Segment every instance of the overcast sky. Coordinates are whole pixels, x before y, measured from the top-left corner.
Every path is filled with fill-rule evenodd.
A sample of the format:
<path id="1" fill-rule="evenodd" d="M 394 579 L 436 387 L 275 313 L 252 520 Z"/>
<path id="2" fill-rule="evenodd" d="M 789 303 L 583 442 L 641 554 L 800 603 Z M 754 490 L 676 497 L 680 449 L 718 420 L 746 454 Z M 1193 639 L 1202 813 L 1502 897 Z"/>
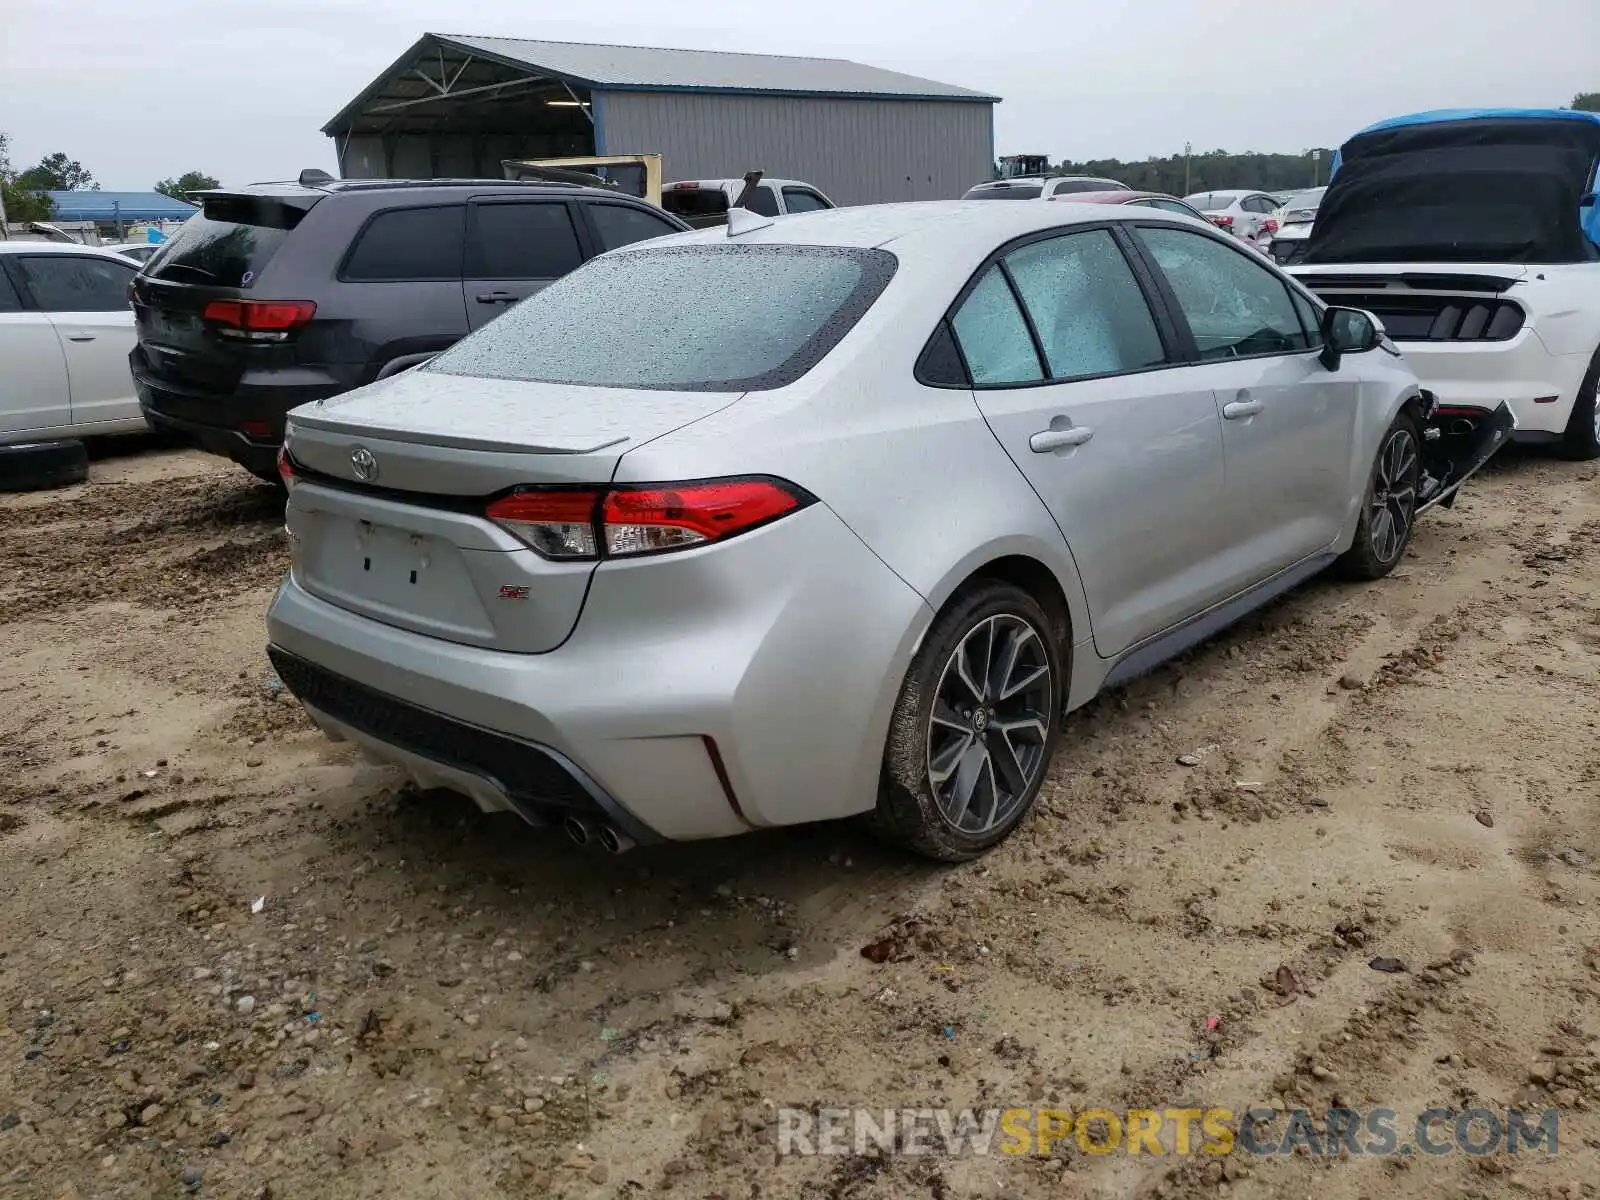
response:
<path id="1" fill-rule="evenodd" d="M 650 0 L 590 0 L 569 10 L 504 0 L 68 0 L 0 0 L 0 130 L 11 134 L 13 163 L 20 168 L 57 149 L 84 163 L 107 189 L 145 190 L 159 179 L 197 168 L 232 184 L 290 176 L 305 166 L 337 167 L 321 126 L 424 31 L 842 57 L 997 94 L 996 151 L 1048 153 L 1052 160 L 1155 155 L 1212 148 L 1297 152 L 1313 145 L 1335 145 L 1370 120 L 1435 106 L 1564 106 L 1576 92 L 1600 90 L 1600 0 L 1130 0 L 961 0 L 807 0 L 803 3 L 709 0 L 678 6 Z"/>

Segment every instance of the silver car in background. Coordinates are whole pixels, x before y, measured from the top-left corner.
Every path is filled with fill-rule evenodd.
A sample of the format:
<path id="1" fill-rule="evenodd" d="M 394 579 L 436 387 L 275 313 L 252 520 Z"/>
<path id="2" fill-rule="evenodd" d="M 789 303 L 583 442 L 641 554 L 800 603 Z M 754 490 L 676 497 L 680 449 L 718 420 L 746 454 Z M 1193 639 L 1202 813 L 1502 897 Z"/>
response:
<path id="1" fill-rule="evenodd" d="M 941 203 L 864 207 L 765 219 L 635 244 L 592 260 L 418 369 L 291 413 L 283 459 L 293 563 L 267 615 L 272 663 L 321 728 L 414 776 L 610 849 L 864 814 L 891 840 L 936 859 L 964 860 L 998 843 L 1025 817 L 1041 785 L 1066 711 L 1168 659 L 1333 563 L 1356 579 L 1383 576 L 1403 555 L 1417 511 L 1448 496 L 1504 437 L 1505 411 L 1439 414 L 1373 320 L 1357 310 L 1330 308 L 1229 237 L 1161 211 L 1116 205 Z"/>
<path id="2" fill-rule="evenodd" d="M 1266 193 L 1246 190 L 1217 190 L 1192 194 L 1183 198 L 1187 203 L 1203 212 L 1212 223 L 1252 245 L 1258 245 L 1276 229 L 1277 223 L 1273 216 L 1279 205 L 1277 199 Z"/>

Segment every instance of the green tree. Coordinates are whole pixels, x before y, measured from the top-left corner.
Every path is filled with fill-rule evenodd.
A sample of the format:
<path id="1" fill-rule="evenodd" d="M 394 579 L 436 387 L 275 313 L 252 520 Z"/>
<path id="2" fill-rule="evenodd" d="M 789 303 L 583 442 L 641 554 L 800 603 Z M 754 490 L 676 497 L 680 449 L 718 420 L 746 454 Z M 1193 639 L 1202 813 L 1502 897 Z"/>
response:
<path id="1" fill-rule="evenodd" d="M 174 179 L 165 179 L 155 184 L 155 191 L 178 200 L 186 199 L 186 193 L 215 189 L 221 185 L 217 179 L 201 172 L 191 170 Z"/>
<path id="2" fill-rule="evenodd" d="M 1590 93 L 1582 93 L 1576 96 L 1570 107 L 1575 110 L 1590 112 L 1600 112 L 1600 92 L 1592 92 Z"/>
<path id="3" fill-rule="evenodd" d="M 92 174 L 78 162 L 70 159 L 62 151 L 45 156 L 36 166 L 21 173 L 18 180 L 22 185 L 36 191 L 65 190 L 100 190 Z"/>
<path id="4" fill-rule="evenodd" d="M 15 223 L 48 220 L 51 215 L 51 206 L 48 198 L 35 189 L 20 184 L 9 160 L 9 135 L 0 131 L 0 205 L 4 208 L 7 220 Z"/>

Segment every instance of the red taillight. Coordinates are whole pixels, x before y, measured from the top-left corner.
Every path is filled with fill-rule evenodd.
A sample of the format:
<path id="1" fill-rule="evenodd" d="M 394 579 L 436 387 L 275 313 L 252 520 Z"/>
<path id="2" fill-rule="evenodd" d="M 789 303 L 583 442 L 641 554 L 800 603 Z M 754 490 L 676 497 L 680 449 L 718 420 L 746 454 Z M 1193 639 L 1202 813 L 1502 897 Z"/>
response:
<path id="1" fill-rule="evenodd" d="M 678 190 L 697 189 L 701 186 L 698 181 L 692 181 L 688 182 L 680 182 L 670 185 L 669 190 Z"/>
<path id="2" fill-rule="evenodd" d="M 1277 220 L 1273 218 L 1268 218 L 1263 222 L 1263 227 L 1266 233 L 1271 234 L 1276 233 L 1279 227 Z"/>
<path id="3" fill-rule="evenodd" d="M 811 497 L 792 485 L 774 479 L 756 478 L 619 488 L 602 491 L 529 488 L 490 503 L 485 514 L 546 558 L 569 560 L 633 556 L 684 549 L 728 538 L 783 516 L 810 503 Z"/>
<path id="4" fill-rule="evenodd" d="M 277 470 L 286 490 L 292 489 L 297 481 L 297 477 L 291 460 L 288 455 L 286 446 L 280 446 L 277 456 Z"/>
<path id="5" fill-rule="evenodd" d="M 316 304 L 310 301 L 231 300 L 218 299 L 207 302 L 202 311 L 202 320 L 217 327 L 220 333 L 248 336 L 265 334 L 271 340 L 280 340 L 290 331 L 310 322 L 316 311 Z"/>
<path id="6" fill-rule="evenodd" d="M 1214 223 L 1220 227 L 1229 228 L 1233 225 L 1233 217 L 1230 215 L 1216 215 L 1211 218 Z"/>

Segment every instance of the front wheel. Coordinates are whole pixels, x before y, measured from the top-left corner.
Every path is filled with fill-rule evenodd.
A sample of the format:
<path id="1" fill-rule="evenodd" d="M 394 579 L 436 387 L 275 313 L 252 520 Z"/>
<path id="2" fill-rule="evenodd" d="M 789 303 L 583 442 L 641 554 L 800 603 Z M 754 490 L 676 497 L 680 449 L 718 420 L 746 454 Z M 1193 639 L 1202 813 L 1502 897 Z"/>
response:
<path id="1" fill-rule="evenodd" d="M 1063 698 L 1059 629 L 1036 599 L 1015 585 L 989 580 L 958 596 L 933 626 L 906 676 L 894 713 L 885 754 L 882 785 L 873 824 L 884 838 L 929 858 L 954 862 L 974 858 L 1006 838 L 1028 813 L 1042 784 L 1055 744 Z"/>
<path id="2" fill-rule="evenodd" d="M 1383 437 L 1363 501 L 1362 513 L 1353 544 L 1336 565 L 1347 578 L 1373 580 L 1387 575 L 1398 563 L 1410 541 L 1413 530 L 1420 473 L 1420 437 L 1417 423 L 1408 412 L 1399 413 Z"/>
<path id="3" fill-rule="evenodd" d="M 1577 461 L 1588 461 L 1600 457 L 1600 394 L 1600 350 L 1598 350 L 1581 384 L 1566 428 L 1558 445 L 1558 453 L 1565 458 Z"/>

